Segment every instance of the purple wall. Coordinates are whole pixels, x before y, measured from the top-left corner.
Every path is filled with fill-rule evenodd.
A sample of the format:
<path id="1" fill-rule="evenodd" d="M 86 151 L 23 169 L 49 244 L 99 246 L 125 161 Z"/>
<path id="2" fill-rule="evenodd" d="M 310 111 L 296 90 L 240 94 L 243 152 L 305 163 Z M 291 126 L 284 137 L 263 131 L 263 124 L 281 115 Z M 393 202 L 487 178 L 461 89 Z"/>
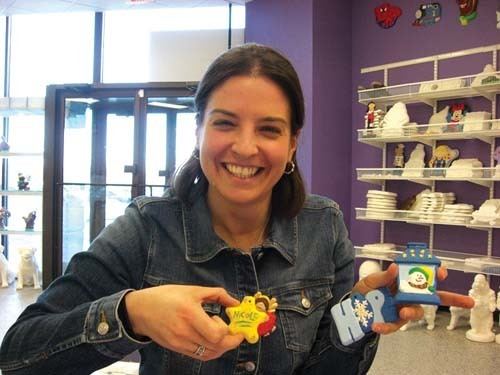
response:
<path id="1" fill-rule="evenodd" d="M 373 10 L 381 1 L 353 1 L 352 6 L 352 87 L 359 85 L 368 85 L 374 80 L 383 80 L 383 73 L 360 74 L 361 68 L 471 48 L 500 43 L 500 30 L 496 29 L 496 1 L 479 1 L 478 17 L 465 27 L 458 23 L 458 5 L 454 2 L 440 2 L 443 8 L 442 19 L 436 25 L 419 27 L 412 26 L 417 5 L 424 2 L 401 0 L 394 3 L 402 9 L 403 13 L 393 28 L 383 29 L 376 24 Z M 457 227 L 435 225 L 434 247 L 439 249 L 470 253 L 486 254 L 487 232 Z M 353 171 L 351 183 L 352 188 L 351 203 L 351 237 L 355 245 L 379 241 L 379 224 L 355 220 L 354 207 L 366 207 L 366 190 L 381 187 L 357 181 Z M 352 170 L 364 167 L 381 167 L 381 150 L 357 142 L 356 130 L 361 128 L 365 107 L 357 102 L 357 94 L 355 89 L 352 93 Z M 476 74 L 481 71 L 486 63 L 491 63 L 493 54 L 489 53 L 443 61 L 439 66 L 439 78 Z M 488 189 L 468 183 L 441 182 L 436 184 L 436 191 L 454 191 L 458 201 L 473 204 L 477 208 L 488 196 Z M 399 243 L 415 240 L 428 241 L 428 228 L 412 224 L 386 222 L 385 241 Z M 433 66 L 429 63 L 389 71 L 389 85 L 433 79 Z M 458 141 L 438 143 L 460 148 L 462 157 L 479 157 L 485 166 L 489 166 L 489 146 L 479 141 Z M 474 275 L 450 271 L 450 276 L 441 287 L 465 293 L 469 289 Z M 410 182 L 387 182 L 386 190 L 398 192 L 400 198 L 410 196 L 426 188 Z M 432 111 L 431 107 L 416 104 L 407 106 L 411 121 L 427 123 Z M 466 99 L 473 111 L 491 110 L 491 104 L 483 99 Z M 500 230 L 494 230 L 493 255 L 500 258 Z M 390 168 L 393 156 L 393 147 L 388 147 L 387 163 Z M 491 287 L 498 291 L 499 277 L 491 277 Z M 407 144 L 407 158 L 414 145 Z M 495 197 L 500 197 L 499 185 L 497 182 Z M 428 161 L 432 152 L 427 146 L 426 151 Z M 448 103 L 440 103 L 438 109 Z M 497 118 L 500 113 L 497 107 Z"/>
<path id="2" fill-rule="evenodd" d="M 350 38 L 351 24 L 349 17 L 337 17 L 341 12 L 345 13 L 345 5 L 327 0 L 304 1 L 300 0 L 254 0 L 246 5 L 246 19 L 245 41 L 268 44 L 278 49 L 288 56 L 296 68 L 300 77 L 304 92 L 306 108 L 306 123 L 301 136 L 298 158 L 308 191 L 330 197 L 336 200 L 344 210 L 346 222 L 350 221 L 350 206 L 351 146 L 351 94 L 351 63 L 350 58 L 351 42 Z"/>
<path id="3" fill-rule="evenodd" d="M 381 150 L 358 142 L 356 130 L 361 128 L 365 107 L 357 102 L 356 88 L 359 84 L 368 85 L 371 81 L 384 79 L 381 73 L 361 74 L 360 68 L 499 43 L 500 30 L 496 29 L 496 1 L 484 0 L 479 2 L 477 19 L 464 28 L 458 21 L 458 5 L 453 1 L 441 2 L 443 9 L 441 21 L 433 26 L 417 27 L 411 26 L 419 2 L 404 0 L 394 2 L 404 11 L 393 28 L 383 29 L 375 23 L 373 9 L 382 1 L 368 0 L 351 2 L 351 18 L 345 16 L 346 3 L 323 0 L 254 0 L 247 4 L 246 40 L 267 44 L 276 47 L 290 57 L 297 69 L 303 85 L 306 102 L 307 117 L 299 152 L 299 160 L 309 191 L 334 198 L 342 206 L 354 245 L 379 241 L 380 224 L 355 220 L 354 208 L 366 206 L 366 190 L 380 187 L 357 181 L 355 168 L 381 166 Z M 485 254 L 487 241 L 486 232 L 458 227 L 435 226 L 435 247 L 446 250 Z M 484 64 L 491 61 L 491 54 L 444 61 L 439 65 L 439 77 L 447 77 L 474 74 L 482 70 Z M 386 226 L 386 241 L 400 243 L 415 240 L 428 241 L 428 227 L 388 222 Z M 437 184 L 437 191 L 455 191 L 458 201 L 478 205 L 488 198 L 488 189 L 467 183 L 442 183 Z M 397 69 L 389 75 L 389 85 L 432 79 L 432 64 L 422 64 L 408 68 Z M 447 144 L 459 147 L 464 157 L 479 157 L 486 165 L 489 161 L 488 146 L 478 141 L 459 141 Z M 450 275 L 443 288 L 464 293 L 470 288 L 473 275 L 450 271 Z M 402 181 L 387 183 L 387 190 L 400 192 L 400 197 L 409 196 L 422 190 L 424 186 Z M 433 111 L 429 106 L 416 104 L 408 106 L 411 121 L 425 124 Z M 492 106 L 482 99 L 467 99 L 473 110 L 485 110 Z M 493 256 L 500 257 L 500 230 L 495 230 Z M 498 290 L 500 278 L 491 278 L 491 287 Z M 393 146 L 389 146 L 388 163 L 392 162 Z M 496 183 L 495 197 L 500 197 L 500 184 Z M 414 146 L 407 144 L 407 157 Z M 496 115 L 500 118 L 500 107 Z M 441 103 L 439 110 L 447 103 Z"/>
<path id="4" fill-rule="evenodd" d="M 303 177 L 310 191 L 312 176 L 313 150 L 312 125 L 312 108 L 313 86 L 312 77 L 313 67 L 312 2 L 299 0 L 254 0 L 246 5 L 246 19 L 245 42 L 254 42 L 268 45 L 277 49 L 289 58 L 297 70 L 302 86 L 305 99 L 305 106 L 306 112 L 305 125 L 301 134 L 297 156 Z"/>

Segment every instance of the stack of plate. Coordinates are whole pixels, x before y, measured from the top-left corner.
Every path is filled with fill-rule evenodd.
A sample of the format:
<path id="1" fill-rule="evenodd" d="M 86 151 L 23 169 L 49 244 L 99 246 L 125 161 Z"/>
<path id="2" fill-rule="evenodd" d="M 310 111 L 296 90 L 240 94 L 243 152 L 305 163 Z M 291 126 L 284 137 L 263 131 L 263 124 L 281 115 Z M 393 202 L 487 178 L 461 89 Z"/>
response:
<path id="1" fill-rule="evenodd" d="M 446 204 L 443 211 L 440 216 L 441 216 L 441 220 L 450 223 L 463 224 L 467 224 L 471 221 L 472 217 L 472 213 L 474 210 L 474 206 L 467 204 Z"/>
<path id="2" fill-rule="evenodd" d="M 434 192 L 423 194 L 422 213 L 420 216 L 420 221 L 430 221 L 439 220 L 441 213 L 444 209 L 446 205 L 453 204 L 455 201 L 455 194 L 452 192 L 448 193 Z"/>
<path id="3" fill-rule="evenodd" d="M 394 218 L 397 202 L 397 194 L 390 192 L 375 190 L 368 190 L 368 193 L 366 194 L 367 200 L 367 206 L 366 217 L 377 219 L 383 219 Z"/>

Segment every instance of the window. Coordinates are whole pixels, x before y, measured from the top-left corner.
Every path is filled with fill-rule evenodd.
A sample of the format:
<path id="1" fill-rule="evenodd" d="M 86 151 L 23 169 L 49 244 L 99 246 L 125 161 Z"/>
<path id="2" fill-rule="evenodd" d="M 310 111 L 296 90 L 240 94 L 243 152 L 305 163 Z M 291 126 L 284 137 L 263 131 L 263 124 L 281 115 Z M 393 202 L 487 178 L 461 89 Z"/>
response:
<path id="1" fill-rule="evenodd" d="M 94 13 L 72 13 L 56 14 L 49 14 L 18 15 L 12 16 L 11 76 L 10 96 L 45 96 L 46 85 L 61 83 L 92 83 L 93 61 Z"/>
<path id="2" fill-rule="evenodd" d="M 217 55 L 227 49 L 228 5 L 217 7 L 171 8 L 153 10 L 119 11 L 105 12 L 103 82 L 193 81 L 199 80 L 208 63 Z M 245 6 L 232 6 L 233 45 L 242 44 L 245 14 Z M 196 59 L 186 58 L 186 54 L 196 54 Z"/>

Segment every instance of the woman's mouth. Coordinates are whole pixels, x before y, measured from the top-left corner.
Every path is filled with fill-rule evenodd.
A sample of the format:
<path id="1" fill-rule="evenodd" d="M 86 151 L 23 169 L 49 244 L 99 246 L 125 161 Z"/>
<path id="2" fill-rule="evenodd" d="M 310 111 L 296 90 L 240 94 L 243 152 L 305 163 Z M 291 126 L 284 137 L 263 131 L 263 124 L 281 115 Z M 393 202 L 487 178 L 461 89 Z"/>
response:
<path id="1" fill-rule="evenodd" d="M 240 166 L 233 164 L 225 163 L 223 164 L 226 170 L 231 174 L 239 178 L 246 179 L 246 178 L 250 178 L 256 175 L 262 168 L 256 167 Z"/>

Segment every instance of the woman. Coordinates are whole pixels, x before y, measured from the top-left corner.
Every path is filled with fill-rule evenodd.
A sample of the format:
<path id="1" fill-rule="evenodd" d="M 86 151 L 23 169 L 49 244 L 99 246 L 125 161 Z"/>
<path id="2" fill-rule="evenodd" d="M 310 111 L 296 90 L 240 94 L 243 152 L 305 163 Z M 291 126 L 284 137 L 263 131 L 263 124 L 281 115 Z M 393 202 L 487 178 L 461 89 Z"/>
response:
<path id="1" fill-rule="evenodd" d="M 192 156 L 176 174 L 173 185 L 162 198 L 137 198 L 127 209 L 124 215 L 106 228 L 91 245 L 89 251 L 77 254 L 70 263 L 64 276 L 56 280 L 21 316 L 5 337 L 0 356 L 0 366 L 5 374 L 85 374 L 109 364 L 136 350 L 141 351 L 141 374 L 218 374 L 365 373 L 369 367 L 376 351 L 377 335 L 373 333 L 349 347 L 341 346 L 329 310 L 352 288 L 354 254 L 338 205 L 327 198 L 306 195 L 295 156 L 304 117 L 303 97 L 296 72 L 286 58 L 270 48 L 251 44 L 229 50 L 214 60 L 199 85 L 195 100 L 197 112 L 197 144 Z M 236 306 L 246 296 L 253 296 L 258 292 L 277 299 L 276 330 L 251 345 L 240 334 L 230 334 L 224 308 Z M 386 271 L 370 276 L 358 283 L 357 290 L 363 292 L 395 282 L 397 269 L 393 266 Z M 408 319 L 419 318 L 423 312 L 413 306 L 400 309 L 401 320 L 395 323 L 374 325 L 374 331 L 385 334 L 394 331 Z M 462 305 L 467 297 L 454 296 Z"/>

